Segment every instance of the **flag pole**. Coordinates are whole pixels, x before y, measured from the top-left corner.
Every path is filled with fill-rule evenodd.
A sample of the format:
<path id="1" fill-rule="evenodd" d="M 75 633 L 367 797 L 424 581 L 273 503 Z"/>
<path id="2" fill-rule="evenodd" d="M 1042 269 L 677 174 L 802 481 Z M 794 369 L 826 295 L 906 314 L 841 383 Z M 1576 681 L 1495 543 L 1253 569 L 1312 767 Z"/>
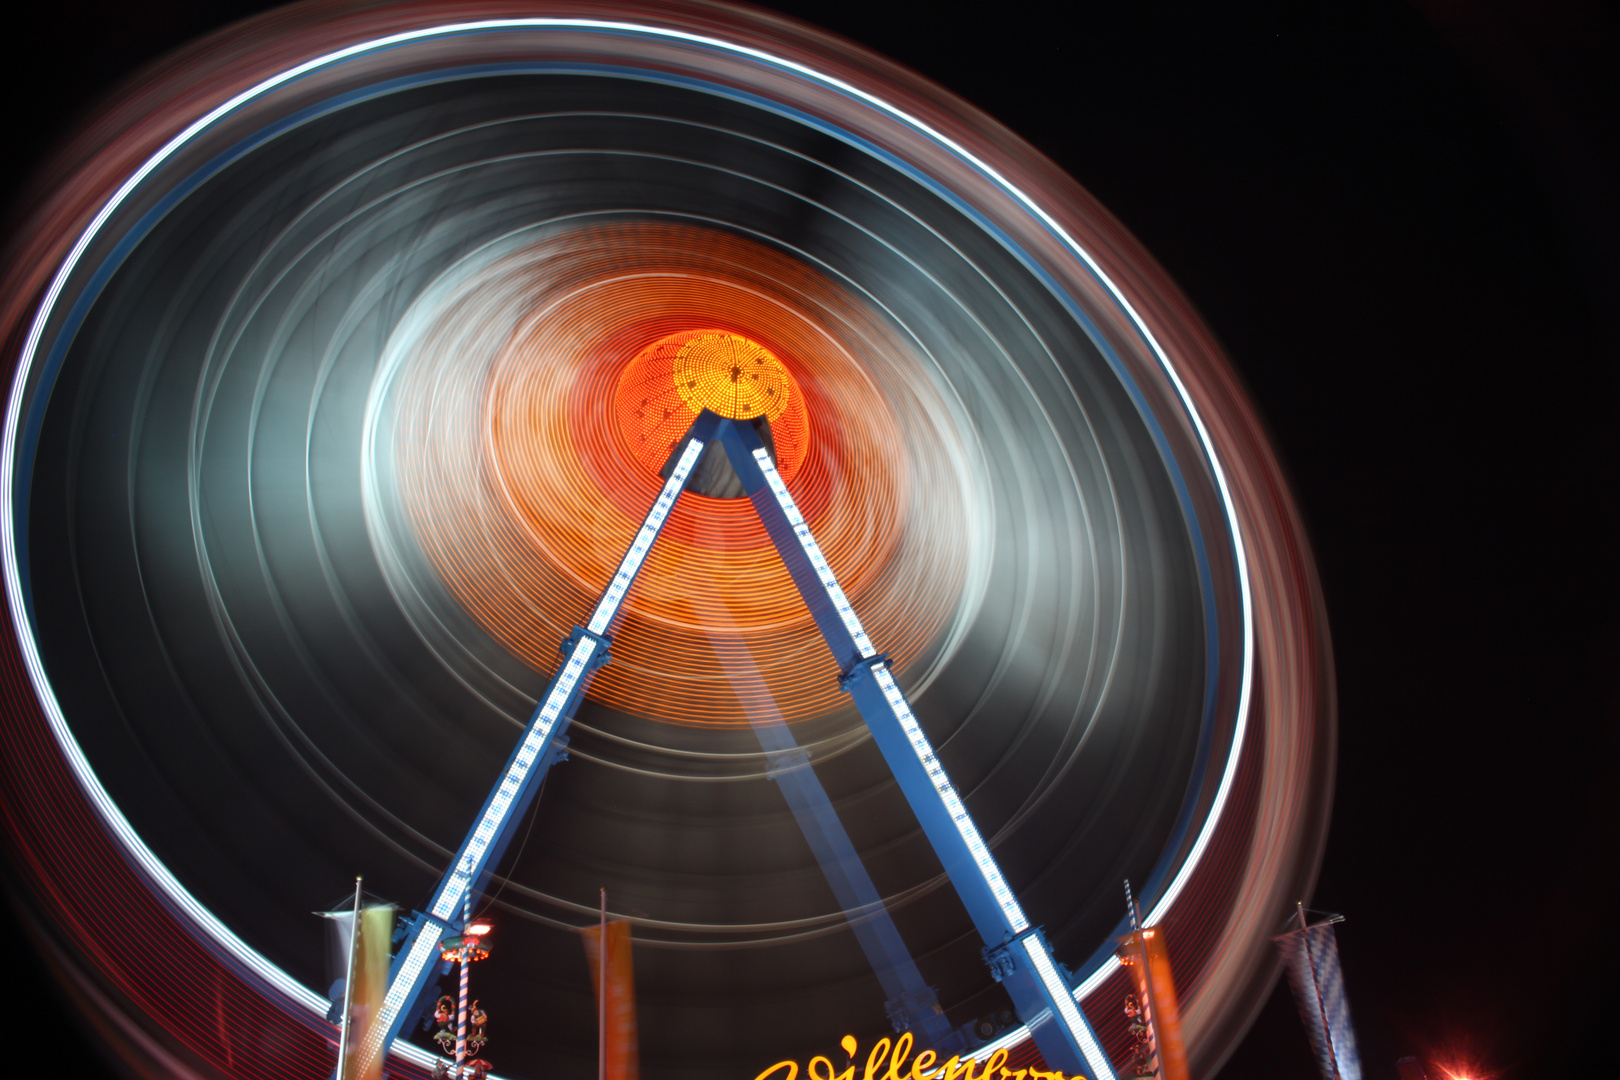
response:
<path id="1" fill-rule="evenodd" d="M 467 929 L 471 921 L 471 902 L 472 890 L 468 889 L 463 900 L 460 955 L 459 960 L 459 990 L 454 1075 L 457 1080 L 462 1080 L 466 1056 L 469 985 L 469 970 L 472 958 L 467 936 Z"/>
<path id="2" fill-rule="evenodd" d="M 1155 1075 L 1162 1077 L 1166 1075 L 1164 1048 L 1160 1045 L 1159 1026 L 1162 1018 L 1157 1001 L 1146 943 L 1147 928 L 1143 925 L 1138 904 L 1135 900 L 1128 878 L 1124 883 L 1127 900 L 1130 925 L 1137 941 L 1146 1000 L 1142 1003 L 1146 1008 L 1149 1030 L 1153 1044 L 1155 1067 Z"/>
<path id="3" fill-rule="evenodd" d="M 1334 1080 L 1340 1080 L 1340 1074 L 1337 1049 L 1334 1044 L 1331 1022 L 1326 1012 L 1310 937 L 1309 939 L 1306 913 L 1301 901 L 1295 901 L 1301 926 L 1302 941 L 1304 945 L 1319 1015 L 1322 1023 L 1324 1036 L 1333 1070 Z"/>
<path id="4" fill-rule="evenodd" d="M 336 1080 L 345 1080 L 348 1053 L 350 1045 L 356 970 L 361 925 L 362 877 L 357 875 L 351 921 L 351 930 L 345 980 L 344 998 L 340 1024 L 340 1036 Z"/>
<path id="5" fill-rule="evenodd" d="M 599 967 L 599 978 L 598 982 L 599 1000 L 598 1016 L 599 1024 L 599 1037 L 598 1041 L 599 1059 L 598 1080 L 606 1080 L 607 1019 L 608 971 L 607 953 L 608 947 L 607 926 L 606 890 L 603 886 L 600 891 Z"/>

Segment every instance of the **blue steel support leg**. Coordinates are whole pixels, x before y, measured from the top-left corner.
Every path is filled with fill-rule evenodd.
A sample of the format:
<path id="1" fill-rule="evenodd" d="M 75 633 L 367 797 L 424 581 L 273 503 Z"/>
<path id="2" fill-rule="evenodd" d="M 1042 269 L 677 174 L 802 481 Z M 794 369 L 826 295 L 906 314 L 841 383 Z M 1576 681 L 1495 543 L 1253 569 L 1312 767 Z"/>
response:
<path id="1" fill-rule="evenodd" d="M 719 424 L 720 441 L 842 671 L 844 688 L 850 693 L 985 944 L 985 956 L 994 976 L 1003 983 L 1048 1064 L 1069 1073 L 1085 1073 L 1097 1080 L 1116 1080 L 1112 1065 L 1078 1005 L 1041 932 L 1029 922 L 889 670 L 886 659 L 873 646 L 752 426 L 729 421 Z"/>
<path id="2" fill-rule="evenodd" d="M 755 725 L 762 746 L 773 756 L 772 774 L 826 877 L 886 995 L 888 1014 L 898 1030 L 911 1030 L 920 1047 L 947 1054 L 964 1046 L 939 1006 L 936 991 L 925 982 L 839 820 L 804 751 L 797 746 L 785 723 Z"/>
<path id="3" fill-rule="evenodd" d="M 437 945 L 446 932 L 456 931 L 464 899 L 489 872 L 547 769 L 561 754 L 557 741 L 567 727 L 593 671 L 609 660 L 608 628 L 704 449 L 712 440 L 719 418 L 705 412 L 690 429 L 684 450 L 585 627 L 576 628 L 561 648 L 566 661 L 545 691 L 526 730 L 424 914 L 410 923 L 407 936 L 394 958 L 382 1006 L 369 1024 L 359 1050 L 362 1070 L 392 1043 L 426 984 L 437 959 Z"/>
<path id="4" fill-rule="evenodd" d="M 887 1011 L 897 1030 L 910 1030 L 921 1048 L 929 1048 L 946 1055 L 966 1045 L 940 1009 L 935 990 L 926 983 L 812 768 L 810 760 L 776 710 L 769 689 L 746 651 L 726 659 L 723 666 L 739 697 L 761 703 L 748 709 L 750 723 L 770 764 L 768 774 L 777 783 L 887 997 Z M 708 626 L 729 626 L 732 621 L 721 597 L 696 600 Z"/>

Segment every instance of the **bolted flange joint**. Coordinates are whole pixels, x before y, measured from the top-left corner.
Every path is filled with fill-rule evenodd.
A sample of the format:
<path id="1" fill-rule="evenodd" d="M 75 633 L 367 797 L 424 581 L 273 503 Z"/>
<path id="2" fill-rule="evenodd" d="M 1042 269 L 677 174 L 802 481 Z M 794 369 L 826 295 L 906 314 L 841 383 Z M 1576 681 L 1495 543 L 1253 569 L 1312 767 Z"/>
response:
<path id="1" fill-rule="evenodd" d="M 839 683 L 841 689 L 846 693 L 851 693 L 858 680 L 864 677 L 870 677 L 872 671 L 876 666 L 889 664 L 889 654 L 880 653 L 873 656 L 860 659 L 856 661 L 840 676 Z"/>
<path id="2" fill-rule="evenodd" d="M 575 626 L 567 637 L 559 646 L 559 653 L 565 657 L 571 656 L 582 639 L 589 638 L 594 642 L 595 646 L 586 664 L 586 672 L 593 671 L 610 662 L 611 637 L 606 634 L 596 635 L 579 626 Z"/>

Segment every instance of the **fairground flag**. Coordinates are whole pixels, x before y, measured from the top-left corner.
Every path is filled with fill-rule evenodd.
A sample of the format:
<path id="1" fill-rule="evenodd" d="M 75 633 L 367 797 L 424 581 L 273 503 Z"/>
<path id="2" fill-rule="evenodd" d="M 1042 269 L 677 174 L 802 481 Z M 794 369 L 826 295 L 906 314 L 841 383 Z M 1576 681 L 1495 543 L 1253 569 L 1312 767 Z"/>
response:
<path id="1" fill-rule="evenodd" d="M 1330 921 L 1287 932 L 1275 938 L 1314 1053 L 1324 1080 L 1363 1080 L 1333 928 Z"/>
<path id="2" fill-rule="evenodd" d="M 606 969 L 607 980 L 606 1025 L 606 1080 L 639 1080 L 639 1063 L 637 1021 L 631 952 L 631 923 L 621 920 L 607 923 L 608 951 Z M 602 991 L 600 973 L 602 969 L 600 947 L 601 929 L 596 926 L 581 928 L 593 984 L 600 1007 Z"/>

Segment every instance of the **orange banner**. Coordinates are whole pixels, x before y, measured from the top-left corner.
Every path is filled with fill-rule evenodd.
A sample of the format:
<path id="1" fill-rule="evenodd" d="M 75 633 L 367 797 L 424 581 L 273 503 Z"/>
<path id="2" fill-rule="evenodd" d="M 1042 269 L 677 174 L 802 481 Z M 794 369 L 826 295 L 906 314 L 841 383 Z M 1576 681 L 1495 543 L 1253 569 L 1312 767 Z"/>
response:
<path id="1" fill-rule="evenodd" d="M 1172 976 L 1165 935 L 1161 927 L 1148 927 L 1139 935 L 1132 933 L 1124 939 L 1116 954 L 1132 972 L 1138 1000 L 1144 1004 L 1153 1033 L 1163 1080 L 1190 1080 L 1177 996 Z M 1144 951 L 1146 956 L 1145 971 L 1142 962 Z"/>
<path id="2" fill-rule="evenodd" d="M 606 1080 L 639 1080 L 638 1038 L 631 947 L 631 924 L 625 920 L 608 923 L 607 931 Z M 592 926 L 581 929 L 593 985 L 600 1009 L 602 998 L 601 975 L 600 927 Z"/>
<path id="3" fill-rule="evenodd" d="M 357 938 L 350 938 L 354 957 L 353 969 L 355 982 L 350 1000 L 350 1031 L 348 1041 L 349 1054 L 341 1069 L 341 1080 L 381 1080 L 382 1054 L 374 1054 L 367 1063 L 357 1051 L 364 1043 L 371 1019 L 379 1012 L 387 988 L 394 914 L 392 907 L 377 907 L 364 909 L 360 915 Z"/>

